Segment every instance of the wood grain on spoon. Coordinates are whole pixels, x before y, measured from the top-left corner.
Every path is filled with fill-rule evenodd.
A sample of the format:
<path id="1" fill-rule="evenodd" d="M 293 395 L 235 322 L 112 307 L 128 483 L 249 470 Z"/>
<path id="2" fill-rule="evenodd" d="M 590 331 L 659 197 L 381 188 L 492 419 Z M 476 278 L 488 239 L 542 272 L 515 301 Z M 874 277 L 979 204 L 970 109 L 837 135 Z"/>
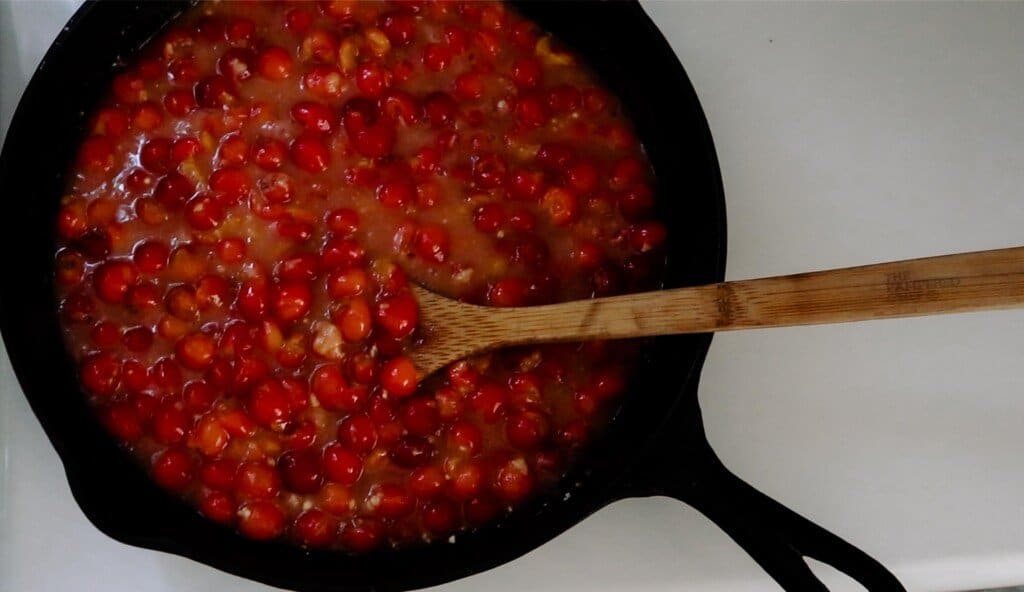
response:
<path id="1" fill-rule="evenodd" d="M 621 338 L 831 323 L 1024 307 L 1024 246 L 783 276 L 738 281 L 523 308 L 497 308 L 464 304 L 416 286 L 414 290 L 420 306 L 421 326 L 425 328 L 425 342 L 410 355 L 424 377 L 454 361 L 498 347 L 533 343 Z"/>

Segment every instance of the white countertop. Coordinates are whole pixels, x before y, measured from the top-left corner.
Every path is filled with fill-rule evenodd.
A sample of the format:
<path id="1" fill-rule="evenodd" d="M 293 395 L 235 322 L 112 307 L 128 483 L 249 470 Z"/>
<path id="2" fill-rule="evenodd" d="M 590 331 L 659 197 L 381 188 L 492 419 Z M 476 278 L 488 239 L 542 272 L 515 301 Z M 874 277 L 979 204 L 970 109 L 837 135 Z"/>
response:
<path id="1" fill-rule="evenodd" d="M 772 4 L 647 2 L 645 7 L 675 47 L 707 112 L 722 168 L 729 212 L 728 278 L 733 279 L 1024 244 L 1024 4 L 969 3 Z M 1024 311 L 716 335 L 700 390 L 709 439 L 729 467 L 767 493 L 866 550 L 891 568 L 911 590 L 950 590 L 1024 583 L 1024 367 Z M 124 546 L 101 535 L 85 519 L 71 499 L 59 462 L 20 393 L 5 355 L 0 366 L 0 591 L 45 592 L 56 590 L 158 592 L 267 589 L 174 556 Z M 492 571 L 437 589 L 452 592 L 477 590 L 748 591 L 778 589 L 728 538 L 692 509 L 667 499 L 643 499 L 616 503 L 530 555 Z M 78 2 L 0 0 L 0 112 L 4 126 L 31 71 Z M 857 589 L 847 580 L 827 573 L 834 590 Z"/>

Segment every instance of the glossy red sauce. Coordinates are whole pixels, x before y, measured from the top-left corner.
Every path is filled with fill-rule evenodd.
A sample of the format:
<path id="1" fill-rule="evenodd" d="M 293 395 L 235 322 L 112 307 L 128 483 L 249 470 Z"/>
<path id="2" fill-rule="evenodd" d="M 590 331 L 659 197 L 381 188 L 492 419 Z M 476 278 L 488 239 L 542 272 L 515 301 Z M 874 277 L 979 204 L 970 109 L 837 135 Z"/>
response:
<path id="1" fill-rule="evenodd" d="M 626 385 L 631 347 L 622 343 L 542 346 L 501 351 L 460 362 L 420 386 L 406 353 L 420 335 L 417 304 L 408 291 L 410 280 L 465 301 L 514 307 L 649 288 L 660 267 L 664 227 L 651 219 L 651 167 L 616 102 L 570 52 L 501 3 L 223 2 L 190 10 L 117 76 L 83 143 L 57 223 L 61 243 L 55 266 L 63 324 L 85 391 L 108 429 L 146 464 L 158 484 L 181 495 L 206 516 L 256 539 L 286 538 L 299 544 L 365 551 L 382 545 L 439 539 L 497 518 L 559 478 L 578 450 L 609 416 Z"/>

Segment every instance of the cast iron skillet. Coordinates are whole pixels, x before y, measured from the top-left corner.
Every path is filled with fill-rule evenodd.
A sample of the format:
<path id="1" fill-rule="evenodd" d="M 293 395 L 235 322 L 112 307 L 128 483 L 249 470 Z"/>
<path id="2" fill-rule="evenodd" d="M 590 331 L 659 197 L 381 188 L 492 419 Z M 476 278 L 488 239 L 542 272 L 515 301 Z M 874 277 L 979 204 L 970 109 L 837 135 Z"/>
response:
<path id="1" fill-rule="evenodd" d="M 90 3 L 79 10 L 46 55 L 20 102 L 0 157 L 0 187 L 8 212 L 2 240 L 9 275 L 0 295 L 0 326 L 14 369 L 27 398 L 63 462 L 74 497 L 88 518 L 103 532 L 124 543 L 178 554 L 238 575 L 285 588 L 308 590 L 401 590 L 443 583 L 494 567 L 534 549 L 612 501 L 633 496 L 667 495 L 691 504 L 722 528 L 787 590 L 826 590 L 803 562 L 803 555 L 829 563 L 872 590 L 904 590 L 895 577 L 870 557 L 750 487 L 723 467 L 706 441 L 697 400 L 697 383 L 712 335 L 660 338 L 650 348 L 622 411 L 559 488 L 493 526 L 456 538 L 455 542 L 354 557 L 332 552 L 309 552 L 280 543 L 255 543 L 211 522 L 156 487 L 130 457 L 107 436 L 80 395 L 72 364 L 62 345 L 53 293 L 54 222 L 68 164 L 82 135 L 84 120 L 108 86 L 116 62 L 126 58 L 184 8 L 184 4 L 135 1 Z M 669 45 L 636 2 L 524 4 L 519 9 L 581 53 L 610 89 L 621 97 L 657 170 L 660 211 L 672 238 L 666 286 L 712 283 L 724 278 L 725 244 L 724 194 L 710 133 L 695 93 Z"/>

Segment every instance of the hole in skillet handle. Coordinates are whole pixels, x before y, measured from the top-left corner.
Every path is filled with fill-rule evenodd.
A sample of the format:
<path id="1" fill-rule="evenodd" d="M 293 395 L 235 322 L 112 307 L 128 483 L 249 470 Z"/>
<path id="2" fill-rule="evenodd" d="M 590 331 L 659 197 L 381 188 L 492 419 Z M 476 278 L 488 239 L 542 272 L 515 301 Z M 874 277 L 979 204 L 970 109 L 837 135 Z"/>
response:
<path id="1" fill-rule="evenodd" d="M 812 572 L 804 558 L 811 558 L 832 566 L 871 591 L 905 592 L 905 588 L 889 570 L 864 552 L 767 496 L 739 478 L 725 467 L 712 450 L 704 435 L 697 410 L 697 425 L 690 424 L 661 432 L 676 442 L 675 454 L 653 454 L 640 472 L 652 486 L 647 493 L 666 495 L 692 506 L 716 524 L 738 544 L 785 590 L 828 592 L 828 588 Z M 685 466 L 678 466 L 678 458 L 689 458 Z M 691 400 L 696 404 L 695 394 Z"/>

